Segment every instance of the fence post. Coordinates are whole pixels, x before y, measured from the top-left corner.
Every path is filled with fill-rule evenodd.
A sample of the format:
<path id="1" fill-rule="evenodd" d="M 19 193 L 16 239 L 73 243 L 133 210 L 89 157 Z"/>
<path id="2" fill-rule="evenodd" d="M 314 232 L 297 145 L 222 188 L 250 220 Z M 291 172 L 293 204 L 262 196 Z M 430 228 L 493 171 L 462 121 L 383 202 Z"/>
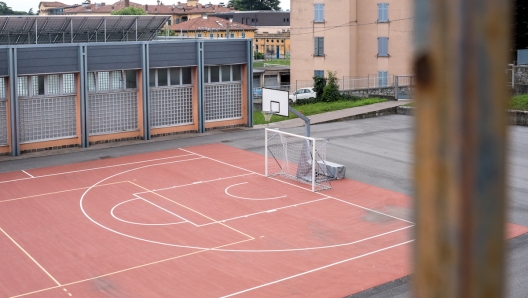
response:
<path id="1" fill-rule="evenodd" d="M 504 295 L 504 242 L 506 196 L 505 192 L 506 136 L 507 117 L 505 112 L 510 96 L 504 80 L 504 67 L 508 64 L 510 44 L 510 0 L 415 0 L 415 54 L 414 69 L 416 74 L 415 159 L 414 171 L 415 185 L 415 218 L 414 269 L 414 297 L 452 297 L 457 298 L 500 297 Z"/>
<path id="2" fill-rule="evenodd" d="M 394 89 L 395 98 L 396 100 L 400 99 L 398 97 L 399 90 L 398 86 L 399 88 L 399 76 L 394 76 L 394 80 L 395 90 Z"/>

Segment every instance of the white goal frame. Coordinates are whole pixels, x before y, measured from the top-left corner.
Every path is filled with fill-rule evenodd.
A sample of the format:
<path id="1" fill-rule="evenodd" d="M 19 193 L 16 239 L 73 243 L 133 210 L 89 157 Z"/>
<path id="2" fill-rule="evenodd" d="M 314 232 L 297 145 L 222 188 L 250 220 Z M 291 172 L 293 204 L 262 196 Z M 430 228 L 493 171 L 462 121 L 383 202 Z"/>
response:
<path id="1" fill-rule="evenodd" d="M 328 178 L 325 157 L 326 159 L 326 145 L 328 141 L 324 139 L 307 137 L 294 134 L 275 129 L 265 128 L 265 177 L 281 176 L 288 179 L 292 179 L 296 181 L 311 185 L 311 191 L 314 192 L 332 188 Z M 279 164 L 282 163 L 287 166 L 291 163 L 295 168 L 299 161 L 295 160 L 295 156 L 292 157 L 292 161 L 288 155 L 288 144 L 282 143 L 281 153 L 284 153 L 283 158 L 279 161 L 270 148 L 270 138 L 277 138 L 278 135 L 282 141 L 284 136 L 298 140 L 305 140 L 309 146 L 311 161 L 310 163 L 311 179 L 302 179 L 297 175 L 295 175 L 284 170 Z M 279 167 L 280 167 L 280 171 L 275 170 L 270 172 L 270 163 Z M 270 158 L 270 152 L 272 156 Z"/>

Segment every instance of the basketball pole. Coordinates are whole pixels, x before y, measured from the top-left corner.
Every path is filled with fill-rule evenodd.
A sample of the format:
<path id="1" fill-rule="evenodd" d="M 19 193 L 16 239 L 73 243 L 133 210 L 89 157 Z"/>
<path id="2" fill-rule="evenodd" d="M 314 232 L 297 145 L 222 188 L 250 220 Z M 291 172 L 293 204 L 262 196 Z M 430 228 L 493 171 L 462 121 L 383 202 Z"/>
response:
<path id="1" fill-rule="evenodd" d="M 288 106 L 288 110 L 293 113 L 300 118 L 305 121 L 306 133 L 306 137 L 310 137 L 310 119 L 295 109 L 289 105 Z"/>

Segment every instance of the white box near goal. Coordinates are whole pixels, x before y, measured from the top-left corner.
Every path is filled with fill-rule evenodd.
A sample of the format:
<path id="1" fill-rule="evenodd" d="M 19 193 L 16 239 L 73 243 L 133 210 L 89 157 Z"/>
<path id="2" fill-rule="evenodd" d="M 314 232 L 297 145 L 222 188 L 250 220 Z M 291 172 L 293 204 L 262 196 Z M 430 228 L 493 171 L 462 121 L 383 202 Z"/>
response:
<path id="1" fill-rule="evenodd" d="M 301 136 L 285 132 L 275 129 L 265 129 L 265 174 L 267 177 L 280 176 L 311 185 L 311 191 L 319 191 L 332 188 L 327 172 L 326 157 L 326 148 L 327 140 L 319 138 L 313 138 Z"/>

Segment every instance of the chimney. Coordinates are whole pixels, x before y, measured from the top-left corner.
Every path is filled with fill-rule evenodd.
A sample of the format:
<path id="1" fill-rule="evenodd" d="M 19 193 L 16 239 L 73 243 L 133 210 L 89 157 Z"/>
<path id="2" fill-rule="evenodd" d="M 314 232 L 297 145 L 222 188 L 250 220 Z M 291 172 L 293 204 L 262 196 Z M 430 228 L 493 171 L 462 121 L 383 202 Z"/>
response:
<path id="1" fill-rule="evenodd" d="M 125 4 L 125 7 L 129 7 L 130 5 L 130 1 L 128 0 L 124 0 Z"/>
<path id="2" fill-rule="evenodd" d="M 160 5 L 160 0 L 157 0 L 157 5 Z"/>
<path id="3" fill-rule="evenodd" d="M 203 14 L 202 17 L 203 19 L 207 19 L 207 15 L 205 14 Z"/>
<path id="4" fill-rule="evenodd" d="M 229 22 L 232 23 L 233 22 L 233 18 L 229 18 Z"/>

